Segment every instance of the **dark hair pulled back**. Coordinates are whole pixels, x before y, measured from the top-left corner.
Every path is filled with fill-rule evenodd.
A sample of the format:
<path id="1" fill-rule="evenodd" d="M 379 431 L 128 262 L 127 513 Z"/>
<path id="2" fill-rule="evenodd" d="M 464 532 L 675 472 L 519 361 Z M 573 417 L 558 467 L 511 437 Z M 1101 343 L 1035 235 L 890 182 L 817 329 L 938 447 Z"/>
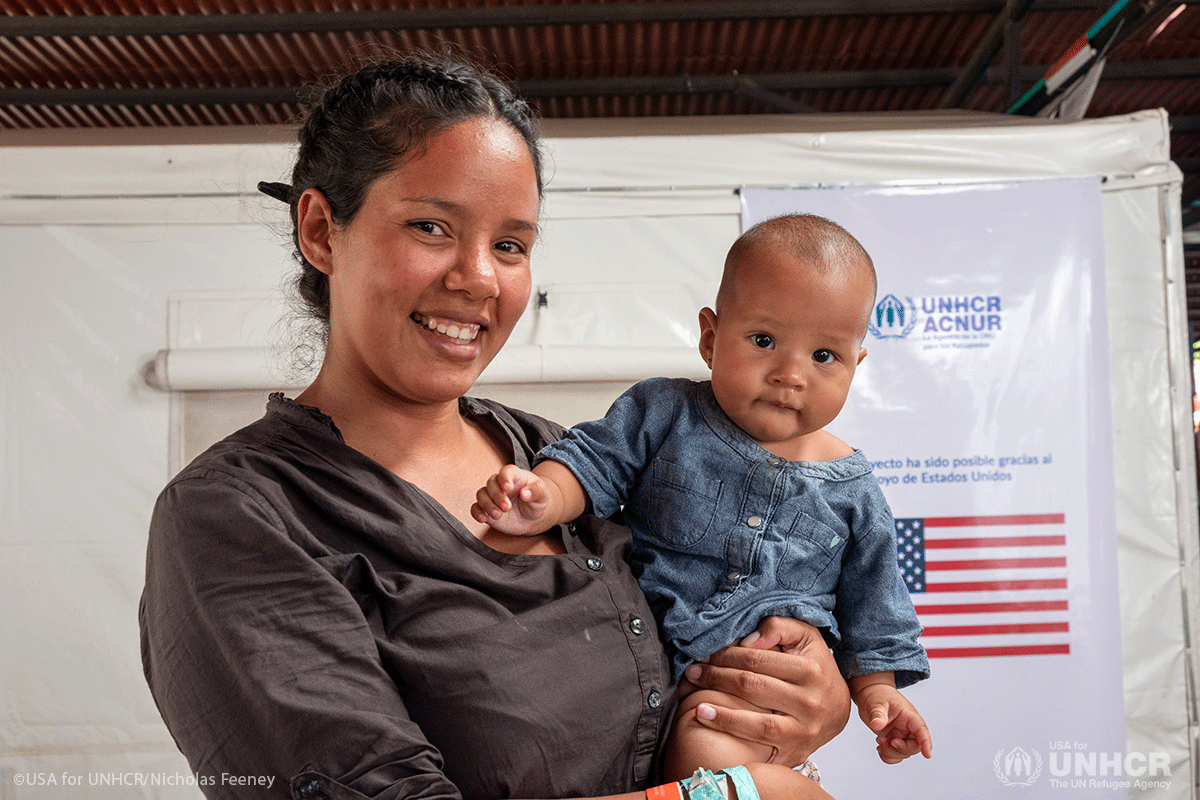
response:
<path id="1" fill-rule="evenodd" d="M 307 262 L 300 251 L 297 227 L 297 206 L 300 195 L 309 188 L 320 190 L 330 205 L 333 221 L 340 226 L 350 223 L 358 212 L 372 183 L 410 158 L 419 157 L 429 137 L 464 121 L 481 117 L 502 120 L 524 138 L 532 158 L 540 195 L 542 191 L 542 165 L 534 117 L 528 105 L 498 78 L 470 64 L 448 58 L 417 56 L 375 63 L 345 77 L 325 91 L 317 106 L 311 110 L 299 132 L 299 149 L 286 196 L 291 209 L 293 244 L 301 272 L 294 285 L 306 313 L 322 326 L 322 338 L 327 338 L 330 312 L 328 277 Z"/>

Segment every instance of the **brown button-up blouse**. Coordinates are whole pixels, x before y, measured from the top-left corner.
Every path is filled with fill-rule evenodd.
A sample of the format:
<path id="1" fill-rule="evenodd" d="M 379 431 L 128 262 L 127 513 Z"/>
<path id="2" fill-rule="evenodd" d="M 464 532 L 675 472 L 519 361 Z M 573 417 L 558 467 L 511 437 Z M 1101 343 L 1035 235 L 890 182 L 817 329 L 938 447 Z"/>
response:
<path id="1" fill-rule="evenodd" d="M 152 519 L 140 616 L 144 671 L 160 711 L 202 789 L 209 797 L 380 798 L 557 798 L 605 795 L 643 787 L 654 780 L 653 764 L 669 725 L 675 695 L 653 617 L 625 561 L 629 532 L 616 524 L 587 516 L 562 530 L 565 556 L 511 556 L 487 548 L 429 496 L 343 443 L 331 419 L 275 394 L 264 418 L 215 445 L 173 479 L 160 496 Z M 465 398 L 459 406 L 501 442 L 511 442 L 514 463 L 528 468 L 533 452 L 562 433 L 558 425 L 489 402 Z"/>

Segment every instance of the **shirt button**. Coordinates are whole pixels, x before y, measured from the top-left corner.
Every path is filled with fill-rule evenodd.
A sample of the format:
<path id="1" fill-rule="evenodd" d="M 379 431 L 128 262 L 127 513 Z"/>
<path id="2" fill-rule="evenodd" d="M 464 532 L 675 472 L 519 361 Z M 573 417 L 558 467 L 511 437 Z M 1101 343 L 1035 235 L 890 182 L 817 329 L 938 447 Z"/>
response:
<path id="1" fill-rule="evenodd" d="M 593 557 L 587 559 L 586 566 L 593 571 L 598 571 L 602 569 L 603 563 L 601 559 Z"/>
<path id="2" fill-rule="evenodd" d="M 629 624 L 630 630 L 635 634 L 641 636 L 645 631 L 645 626 L 644 621 L 640 618 L 634 617 Z"/>
<path id="3" fill-rule="evenodd" d="M 787 461 L 783 458 L 778 456 L 773 456 L 768 459 L 768 463 L 773 466 L 781 466 Z"/>
<path id="4" fill-rule="evenodd" d="M 652 708 L 657 708 L 661 706 L 662 700 L 660 693 L 657 691 L 652 691 L 647 697 L 648 705 Z"/>
<path id="5" fill-rule="evenodd" d="M 727 580 L 731 582 L 737 582 L 741 577 L 741 573 L 735 570 L 730 572 L 726 576 Z"/>
<path id="6" fill-rule="evenodd" d="M 751 515 L 746 521 L 747 525 L 752 528 L 756 528 L 761 525 L 763 520 L 760 516 L 756 515 Z"/>
<path id="7" fill-rule="evenodd" d="M 320 783 L 316 780 L 308 780 L 300 785 L 299 790 L 299 794 L 305 798 L 314 798 L 318 796 L 320 791 Z"/>

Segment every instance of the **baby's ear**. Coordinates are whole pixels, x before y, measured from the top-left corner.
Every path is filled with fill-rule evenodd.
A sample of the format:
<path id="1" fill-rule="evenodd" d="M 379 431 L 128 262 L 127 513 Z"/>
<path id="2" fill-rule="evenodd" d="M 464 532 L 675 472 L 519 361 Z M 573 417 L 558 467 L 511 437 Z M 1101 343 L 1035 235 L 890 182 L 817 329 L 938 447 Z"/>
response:
<path id="1" fill-rule="evenodd" d="M 703 307 L 699 313 L 699 326 L 700 330 L 699 345 L 699 352 L 706 363 L 711 369 L 715 341 L 717 321 L 716 313 L 710 307 Z"/>
<path id="2" fill-rule="evenodd" d="M 856 365 L 861 363 L 865 358 L 867 356 L 867 352 L 866 348 L 860 348 L 860 352 L 857 360 Z"/>

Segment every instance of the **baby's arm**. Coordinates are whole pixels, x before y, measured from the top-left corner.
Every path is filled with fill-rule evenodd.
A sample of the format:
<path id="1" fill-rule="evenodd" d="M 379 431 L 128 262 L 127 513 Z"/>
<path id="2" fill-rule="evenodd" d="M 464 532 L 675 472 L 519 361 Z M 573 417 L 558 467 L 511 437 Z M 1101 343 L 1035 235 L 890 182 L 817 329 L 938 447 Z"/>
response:
<path id="1" fill-rule="evenodd" d="M 587 496 L 573 472 L 561 463 L 551 460 L 547 460 L 538 464 L 532 472 L 513 465 L 506 465 L 477 492 L 476 503 L 472 505 L 471 514 L 476 521 L 488 524 L 497 531 L 513 535 L 534 535 L 542 533 L 555 525 L 576 519 L 586 510 Z"/>
<path id="2" fill-rule="evenodd" d="M 896 689 L 892 672 L 881 672 L 852 677 L 849 682 L 851 694 L 859 710 L 860 717 L 877 736 L 877 750 L 884 763 L 895 764 L 919 752 L 927 759 L 932 756 L 932 742 L 930 733 L 926 724 L 911 702 Z"/>

